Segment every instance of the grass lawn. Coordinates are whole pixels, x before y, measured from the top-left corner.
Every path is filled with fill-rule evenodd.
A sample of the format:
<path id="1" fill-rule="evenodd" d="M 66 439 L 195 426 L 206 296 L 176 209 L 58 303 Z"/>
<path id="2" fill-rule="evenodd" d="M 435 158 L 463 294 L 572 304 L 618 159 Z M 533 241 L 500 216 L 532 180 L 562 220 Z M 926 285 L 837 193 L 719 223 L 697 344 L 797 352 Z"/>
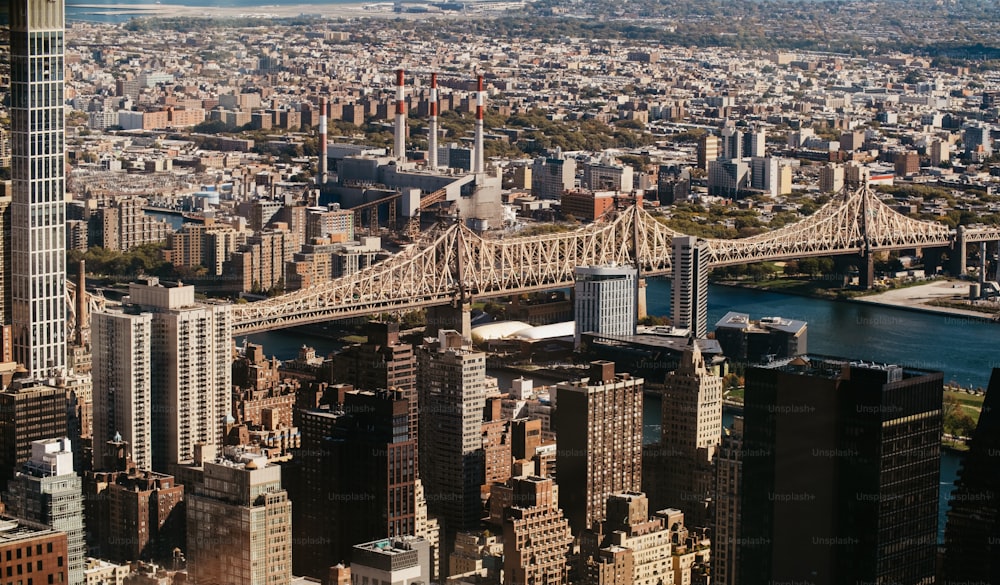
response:
<path id="1" fill-rule="evenodd" d="M 946 390 L 944 394 L 945 400 L 952 405 L 946 406 L 944 419 L 946 432 L 957 433 L 953 425 L 961 425 L 965 429 L 960 433 L 971 436 L 972 432 L 979 420 L 984 400 L 984 396 L 955 391 Z M 965 416 L 973 421 L 973 426 L 970 428 L 958 421 Z M 961 409 L 961 415 L 960 415 L 951 410 L 956 403 Z"/>
<path id="2" fill-rule="evenodd" d="M 985 396 L 983 395 L 970 394 L 962 392 L 946 390 L 944 393 L 945 398 L 952 398 L 964 406 L 974 407 L 977 411 L 981 409 L 984 401 Z"/>

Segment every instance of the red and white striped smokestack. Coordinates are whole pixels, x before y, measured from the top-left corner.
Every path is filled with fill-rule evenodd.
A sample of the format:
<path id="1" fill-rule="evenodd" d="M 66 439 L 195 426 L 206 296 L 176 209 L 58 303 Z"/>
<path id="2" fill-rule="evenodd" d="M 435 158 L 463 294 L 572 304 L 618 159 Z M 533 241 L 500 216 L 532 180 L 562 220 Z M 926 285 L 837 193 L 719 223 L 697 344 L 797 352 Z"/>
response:
<path id="1" fill-rule="evenodd" d="M 432 73 L 429 100 L 429 109 L 430 117 L 428 131 L 428 155 L 427 160 L 428 168 L 433 169 L 438 169 L 438 163 L 437 143 L 438 133 L 438 100 L 437 77 L 437 73 Z"/>
<path id="2" fill-rule="evenodd" d="M 327 181 L 328 168 L 327 149 L 328 149 L 327 134 L 327 121 L 328 103 L 326 97 L 319 97 L 319 155 L 317 181 L 317 185 L 324 185 Z"/>
<path id="3" fill-rule="evenodd" d="M 405 115 L 404 88 L 404 69 L 397 69 L 396 92 L 395 136 L 394 155 L 399 162 L 405 162 L 406 157 L 405 148 Z"/>
<path id="4" fill-rule="evenodd" d="M 475 131 L 475 141 L 474 152 L 475 158 L 474 173 L 480 173 L 484 172 L 484 146 L 483 148 L 484 137 L 483 122 L 485 98 L 483 87 L 483 75 L 477 76 L 477 93 Z"/>

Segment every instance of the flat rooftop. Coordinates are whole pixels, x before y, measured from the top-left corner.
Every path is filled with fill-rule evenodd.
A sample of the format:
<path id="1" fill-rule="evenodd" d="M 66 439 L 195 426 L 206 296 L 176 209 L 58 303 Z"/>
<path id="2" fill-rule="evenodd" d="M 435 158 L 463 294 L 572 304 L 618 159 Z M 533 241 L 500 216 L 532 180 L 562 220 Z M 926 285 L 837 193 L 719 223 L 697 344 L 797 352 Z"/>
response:
<path id="1" fill-rule="evenodd" d="M 6 546 L 16 542 L 56 534 L 60 532 L 52 529 L 47 526 L 4 515 L 0 515 L 0 546 Z"/>
<path id="2" fill-rule="evenodd" d="M 900 365 L 811 354 L 805 354 L 799 356 L 777 360 L 767 363 L 754 366 L 760 368 L 778 370 L 789 373 L 836 379 L 842 378 L 851 371 L 858 370 L 865 370 L 875 372 L 885 372 L 886 382 L 891 382 L 938 373 L 932 370 L 927 370 Z"/>
<path id="3" fill-rule="evenodd" d="M 786 332 L 792 334 L 796 334 L 803 330 L 807 325 L 807 321 L 783 318 L 778 316 L 764 317 L 757 321 L 752 321 L 748 313 L 741 313 L 732 311 L 725 314 L 715 325 L 716 328 L 723 328 L 740 329 L 749 331 L 756 330 L 776 330 Z"/>

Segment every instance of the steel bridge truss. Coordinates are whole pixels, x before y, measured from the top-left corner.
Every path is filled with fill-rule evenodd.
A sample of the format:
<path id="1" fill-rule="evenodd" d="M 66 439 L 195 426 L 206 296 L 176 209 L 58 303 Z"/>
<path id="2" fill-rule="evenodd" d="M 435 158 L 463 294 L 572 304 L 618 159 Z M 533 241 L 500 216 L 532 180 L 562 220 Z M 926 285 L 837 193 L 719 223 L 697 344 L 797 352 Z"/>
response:
<path id="1" fill-rule="evenodd" d="M 855 254 L 863 255 L 881 251 L 928 247 L 949 246 L 955 233 L 942 224 L 916 220 L 900 214 L 881 201 L 870 188 L 864 186 L 855 191 L 844 191 L 805 219 L 778 229 L 747 238 L 734 240 L 706 239 L 712 266 L 718 267 L 771 260 L 783 260 L 815 256 Z"/>
<path id="2" fill-rule="evenodd" d="M 423 243 L 413 244 L 391 258 L 351 275 L 264 301 L 233 305 L 234 334 L 238 335 L 322 321 L 414 309 L 490 297 L 525 293 L 572 286 L 577 265 L 635 265 L 644 277 L 670 274 L 673 238 L 681 235 L 641 208 L 632 207 L 605 221 L 567 232 L 519 237 L 483 238 L 460 223 L 428 234 Z M 950 246 L 956 233 L 941 224 L 914 220 L 898 213 L 879 200 L 866 185 L 856 191 L 844 191 L 803 221 L 752 237 L 738 240 L 704 239 L 712 267 L 772 260 L 783 260 L 822 255 L 867 254 L 890 250 Z M 969 242 L 1000 240 L 1000 228 L 963 230 L 960 237 Z"/>

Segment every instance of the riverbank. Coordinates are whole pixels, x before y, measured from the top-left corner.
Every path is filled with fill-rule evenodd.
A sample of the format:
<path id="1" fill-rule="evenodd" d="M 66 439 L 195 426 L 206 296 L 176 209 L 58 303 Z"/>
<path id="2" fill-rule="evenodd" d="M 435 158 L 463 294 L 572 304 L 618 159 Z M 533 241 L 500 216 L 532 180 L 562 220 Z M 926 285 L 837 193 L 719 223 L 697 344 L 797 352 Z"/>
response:
<path id="1" fill-rule="evenodd" d="M 834 301 L 841 300 L 847 300 L 851 297 L 865 294 L 861 291 L 843 289 L 839 280 L 830 280 L 822 278 L 810 279 L 806 278 L 779 277 L 760 280 L 713 280 L 710 284 L 733 288 L 738 288 L 818 299 Z"/>
<path id="2" fill-rule="evenodd" d="M 855 297 L 847 300 L 852 302 L 872 304 L 913 311 L 959 317 L 964 320 L 972 320 L 986 322 L 995 322 L 993 314 L 978 311 L 930 304 L 934 301 L 950 300 L 959 301 L 968 298 L 969 286 L 968 282 L 955 279 L 946 280 L 937 280 L 924 284 L 868 295 Z"/>
<path id="3" fill-rule="evenodd" d="M 460 11 L 440 11 L 421 6 L 424 10 L 396 12 L 393 2 L 312 3 L 283 5 L 207 6 L 164 4 L 158 3 L 114 4 L 84 3 L 70 5 L 76 15 L 118 18 L 125 20 L 132 18 L 174 18 L 178 17 L 211 18 L 257 18 L 265 20 L 300 17 L 305 15 L 329 19 L 386 18 L 418 19 L 430 17 L 447 18 L 466 18 L 478 12 Z"/>

